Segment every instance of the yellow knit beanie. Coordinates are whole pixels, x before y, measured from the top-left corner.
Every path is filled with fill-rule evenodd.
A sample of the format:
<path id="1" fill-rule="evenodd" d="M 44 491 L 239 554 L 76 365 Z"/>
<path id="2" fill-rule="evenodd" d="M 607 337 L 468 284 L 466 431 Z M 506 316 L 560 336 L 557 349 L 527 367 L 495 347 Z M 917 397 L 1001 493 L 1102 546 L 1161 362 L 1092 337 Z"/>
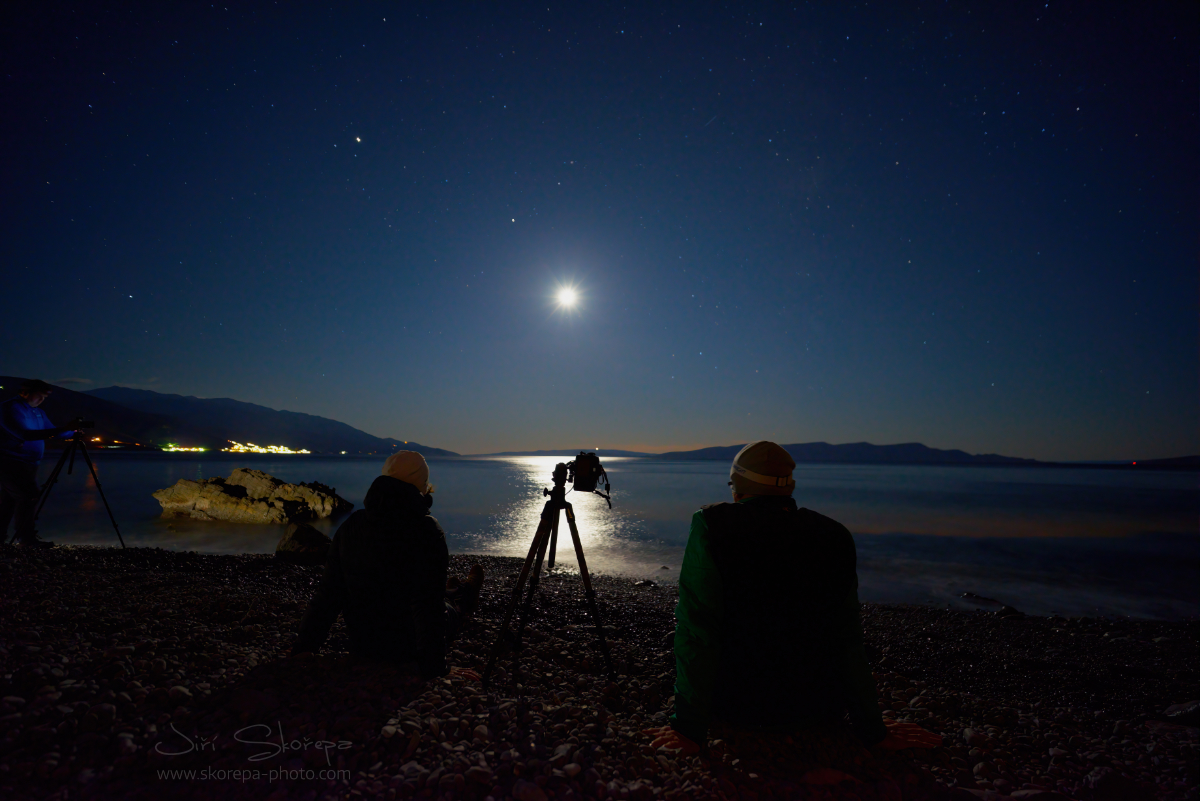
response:
<path id="1" fill-rule="evenodd" d="M 387 458 L 382 470 L 382 474 L 413 485 L 423 494 L 431 492 L 433 487 L 429 482 L 429 468 L 423 456 L 415 451 L 398 451 Z"/>

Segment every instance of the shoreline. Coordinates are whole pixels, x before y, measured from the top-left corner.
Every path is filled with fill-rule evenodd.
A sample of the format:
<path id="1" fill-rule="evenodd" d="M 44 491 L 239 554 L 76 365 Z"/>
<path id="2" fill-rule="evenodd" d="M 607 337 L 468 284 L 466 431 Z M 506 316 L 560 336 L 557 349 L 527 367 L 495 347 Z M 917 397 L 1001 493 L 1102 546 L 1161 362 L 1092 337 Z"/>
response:
<path id="1" fill-rule="evenodd" d="M 1137 461 L 1061 462 L 1032 460 L 1025 462 L 851 461 L 797 461 L 797 467 L 889 467 L 1042 468 L 1133 471 L 1138 472 L 1183 472 L 1200 473 L 1200 463 L 1193 460 L 1199 457 L 1187 456 Z M 141 456 L 152 454 L 185 460 L 198 458 L 223 461 L 243 459 L 298 459 L 376 460 L 385 457 L 392 452 L 355 452 L 268 453 L 223 451 L 171 451 L 150 447 L 89 447 L 91 458 L 129 454 Z M 577 452 L 556 453 L 521 452 L 488 454 L 423 455 L 427 461 L 499 460 L 535 456 L 563 459 L 571 459 Z M 685 463 L 726 463 L 728 459 L 672 457 L 667 458 L 657 454 L 615 454 L 603 456 L 607 459 L 628 459 Z M 61 455 L 63 448 L 52 442 L 46 449 L 47 457 Z"/>
<path id="2" fill-rule="evenodd" d="M 519 669 L 504 656 L 491 695 L 471 681 L 445 678 L 423 683 L 390 667 L 350 660 L 340 622 L 316 659 L 283 659 L 321 570 L 284 565 L 268 555 L 212 555 L 144 548 L 61 547 L 39 554 L 4 546 L 1 550 L 0 711 L 8 731 L 0 736 L 0 792 L 10 798 L 160 798 L 165 791 L 187 798 L 224 794 L 233 798 L 490 797 L 789 798 L 853 795 L 862 800 L 1054 793 L 1097 801 L 1119 784 L 1129 798 L 1196 799 L 1200 730 L 1155 720 L 1167 706 L 1200 698 L 1200 623 L 1012 616 L 915 606 L 864 604 L 864 631 L 886 716 L 914 721 L 943 735 L 944 747 L 921 752 L 869 753 L 838 729 L 783 738 L 716 729 L 707 754 L 688 758 L 651 750 L 639 730 L 667 722 L 674 677 L 674 657 L 665 638 L 674 628 L 675 585 L 635 586 L 636 579 L 601 575 L 593 578 L 620 679 L 608 682 L 587 628 L 578 574 L 544 575 L 539 614 L 528 628 Z M 488 571 L 481 608 L 448 653 L 449 664 L 483 670 L 521 558 L 454 554 L 450 571 L 461 575 L 476 560 Z M 168 770 L 350 771 L 330 781 L 289 778 L 243 780 L 159 779 Z M 279 727 L 270 740 L 255 726 Z"/>

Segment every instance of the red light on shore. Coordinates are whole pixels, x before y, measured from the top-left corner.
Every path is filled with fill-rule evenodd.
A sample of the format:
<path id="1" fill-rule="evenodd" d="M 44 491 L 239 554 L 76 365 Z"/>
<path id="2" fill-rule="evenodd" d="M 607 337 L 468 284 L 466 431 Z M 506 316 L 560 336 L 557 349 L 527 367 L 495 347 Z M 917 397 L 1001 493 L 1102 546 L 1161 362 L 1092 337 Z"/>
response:
<path id="1" fill-rule="evenodd" d="M 1137 464 L 1135 460 L 1134 462 L 1131 463 L 1134 465 L 1136 465 Z"/>

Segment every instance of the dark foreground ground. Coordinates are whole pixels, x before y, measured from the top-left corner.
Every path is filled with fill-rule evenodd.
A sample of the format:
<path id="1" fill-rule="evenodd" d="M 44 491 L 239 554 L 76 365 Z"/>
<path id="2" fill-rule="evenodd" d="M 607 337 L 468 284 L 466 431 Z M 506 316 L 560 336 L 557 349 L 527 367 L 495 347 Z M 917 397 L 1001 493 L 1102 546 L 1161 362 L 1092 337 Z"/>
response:
<path id="1" fill-rule="evenodd" d="M 1024 617 L 897 606 L 865 606 L 864 623 L 886 716 L 916 721 L 945 737 L 941 749 L 895 754 L 867 751 L 838 729 L 782 738 L 719 730 L 706 753 L 690 758 L 651 749 L 640 729 L 664 724 L 670 708 L 675 665 L 666 638 L 673 629 L 674 587 L 636 586 L 632 580 L 598 576 L 596 584 L 620 676 L 609 682 L 585 621 L 578 576 L 549 576 L 518 668 L 507 655 L 493 693 L 460 678 L 422 683 L 389 667 L 357 663 L 346 656 L 342 631 L 318 658 L 283 659 L 320 570 L 285 565 L 268 556 L 211 556 L 143 549 L 58 548 L 40 555 L 5 547 L 0 560 L 0 798 L 494 798 L 635 798 L 809 799 L 1005 801 L 1051 791 L 1042 800 L 1196 799 L 1200 730 L 1158 720 L 1166 706 L 1200 698 L 1199 621 L 1172 623 Z M 482 670 L 520 561 L 480 557 L 488 573 L 483 606 L 451 655 L 452 664 Z M 451 569 L 464 574 L 473 558 L 455 556 Z"/>

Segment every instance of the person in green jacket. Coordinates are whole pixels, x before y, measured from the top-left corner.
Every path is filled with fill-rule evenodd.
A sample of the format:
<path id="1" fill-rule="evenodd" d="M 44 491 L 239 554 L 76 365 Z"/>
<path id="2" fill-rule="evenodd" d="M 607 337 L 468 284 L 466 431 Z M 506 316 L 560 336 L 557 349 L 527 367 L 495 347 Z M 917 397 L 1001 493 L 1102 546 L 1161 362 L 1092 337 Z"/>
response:
<path id="1" fill-rule="evenodd" d="M 890 749 L 940 746 L 942 738 L 913 724 L 883 721 L 877 702 L 877 690 L 864 652 L 854 543 L 850 532 L 838 522 L 797 505 L 792 497 L 794 460 L 779 444 L 760 440 L 744 447 L 734 459 L 729 476 L 734 502 L 709 505 L 694 513 L 680 577 L 674 646 L 676 661 L 675 711 L 670 726 L 646 731 L 654 738 L 651 745 L 695 753 L 706 740 L 710 721 L 767 731 L 791 732 L 848 717 L 853 734 L 863 743 Z"/>

